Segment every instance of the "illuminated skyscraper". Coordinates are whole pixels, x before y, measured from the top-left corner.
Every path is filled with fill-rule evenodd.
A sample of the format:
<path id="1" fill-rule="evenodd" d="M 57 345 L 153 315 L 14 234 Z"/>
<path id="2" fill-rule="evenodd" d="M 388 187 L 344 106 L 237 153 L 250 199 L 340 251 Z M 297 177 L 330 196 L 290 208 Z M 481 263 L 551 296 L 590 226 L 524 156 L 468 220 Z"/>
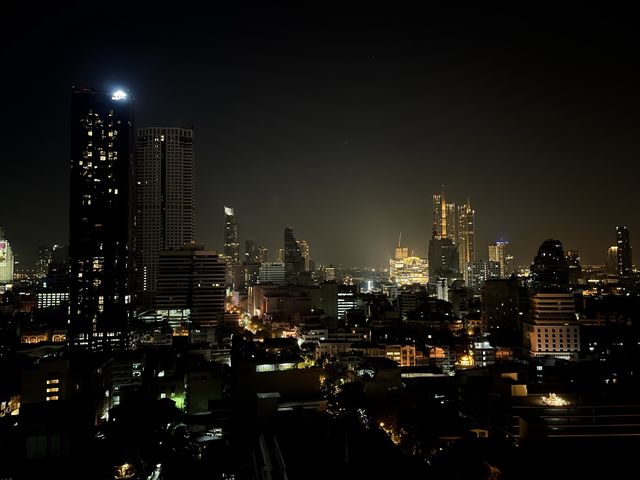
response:
<path id="1" fill-rule="evenodd" d="M 301 254 L 303 259 L 304 265 L 304 271 L 310 271 L 310 262 L 311 260 L 310 255 L 310 251 L 308 242 L 305 240 L 299 240 L 298 243 L 300 251 Z"/>
<path id="2" fill-rule="evenodd" d="M 444 185 L 442 191 L 440 194 L 433 194 L 433 238 L 439 239 L 447 237 L 447 224 L 446 215 L 447 211 L 444 190 Z"/>
<path id="3" fill-rule="evenodd" d="M 509 252 L 509 242 L 505 241 L 497 241 L 494 243 L 489 245 L 488 249 L 489 253 L 489 260 L 499 262 L 500 266 L 500 275 L 502 278 L 509 277 L 514 271 L 513 258 Z"/>
<path id="4" fill-rule="evenodd" d="M 616 226 L 616 232 L 617 254 L 618 275 L 626 277 L 631 275 L 632 271 L 632 255 L 631 246 L 629 238 L 629 232 L 626 226 Z"/>
<path id="5" fill-rule="evenodd" d="M 465 271 L 468 263 L 475 261 L 475 212 L 472 208 L 469 199 L 467 202 L 457 207 L 457 217 L 456 242 L 458 247 L 458 251 L 460 266 L 460 271 Z"/>
<path id="6" fill-rule="evenodd" d="M 238 223 L 236 222 L 233 208 L 224 206 L 225 220 L 224 251 L 225 257 L 229 258 L 232 264 L 236 264 L 240 263 L 240 254 L 239 231 Z"/>
<path id="7" fill-rule="evenodd" d="M 137 144 L 137 202 L 136 225 L 136 289 L 141 298 L 150 301 L 155 291 L 159 265 L 159 255 L 161 251 L 177 249 L 194 241 L 194 191 L 195 187 L 193 130 L 186 128 L 151 128 L 138 129 Z"/>
<path id="8" fill-rule="evenodd" d="M 133 128 L 133 103 L 127 94 L 121 91 L 113 93 L 100 92 L 89 89 L 73 89 L 71 103 L 70 147 L 71 159 L 70 200 L 70 300 L 69 336 L 72 344 L 97 349 L 124 346 L 131 309 L 131 248 L 133 241 L 133 204 L 132 200 L 133 162 L 132 136 Z"/>

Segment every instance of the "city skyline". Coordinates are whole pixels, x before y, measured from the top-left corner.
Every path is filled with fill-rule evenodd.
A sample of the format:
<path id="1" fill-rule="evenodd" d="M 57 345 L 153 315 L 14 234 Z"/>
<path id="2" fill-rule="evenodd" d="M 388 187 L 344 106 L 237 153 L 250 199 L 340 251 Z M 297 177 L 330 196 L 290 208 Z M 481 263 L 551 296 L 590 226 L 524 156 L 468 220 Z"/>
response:
<path id="1" fill-rule="evenodd" d="M 264 16 L 266 9 L 221 7 L 215 19 L 203 14 L 190 29 L 192 18 L 181 12 L 175 17 L 175 35 L 139 20 L 149 14 L 141 5 L 128 12 L 130 21 L 113 23 L 115 41 L 98 40 L 89 48 L 79 41 L 95 19 L 99 27 L 110 21 L 99 6 L 80 11 L 53 8 L 19 16 L 1 53 L 15 69 L 1 81 L 5 92 L 38 91 L 38 95 L 9 96 L 3 121 L 4 158 L 22 160 L 3 162 L 6 200 L 0 208 L 0 222 L 23 267 L 34 263 L 38 246 L 68 242 L 68 124 L 70 86 L 84 84 L 100 89 L 127 88 L 136 100 L 136 127 L 194 125 L 196 193 L 196 239 L 221 252 L 221 206 L 232 205 L 242 226 L 241 241 L 252 239 L 275 252 L 281 245 L 282 229 L 291 224 L 298 237 L 310 241 L 316 263 L 383 265 L 392 256 L 398 232 L 403 231 L 404 245 L 425 258 L 431 231 L 431 197 L 444 183 L 449 198 L 470 199 L 475 211 L 477 259 L 486 258 L 486 246 L 497 240 L 508 240 L 518 265 L 531 264 L 538 245 L 547 238 L 558 238 L 567 249 L 579 250 L 584 263 L 605 263 L 607 248 L 615 243 L 615 226 L 627 225 L 632 245 L 637 245 L 639 226 L 631 174 L 640 147 L 634 137 L 637 64 L 629 60 L 637 44 L 623 11 L 555 9 L 553 20 L 543 9 L 525 14 L 518 7 L 491 11 L 440 6 L 423 10 L 387 11 L 373 7 L 368 11 L 281 7 Z M 157 65 L 165 55 L 186 68 L 169 71 Z M 167 14 L 156 12 L 153 18 L 167 20 Z"/>

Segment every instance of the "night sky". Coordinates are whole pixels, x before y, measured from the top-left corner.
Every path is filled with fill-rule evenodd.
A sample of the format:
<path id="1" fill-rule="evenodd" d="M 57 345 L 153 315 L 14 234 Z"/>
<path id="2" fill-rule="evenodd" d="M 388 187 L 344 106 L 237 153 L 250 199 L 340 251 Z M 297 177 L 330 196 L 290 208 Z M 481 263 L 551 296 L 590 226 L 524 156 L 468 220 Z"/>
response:
<path id="1" fill-rule="evenodd" d="M 222 249 L 224 204 L 235 207 L 242 243 L 250 238 L 269 247 L 272 257 L 281 245 L 285 226 L 293 226 L 297 238 L 310 241 L 312 257 L 319 263 L 385 265 L 401 230 L 405 246 L 426 257 L 431 228 L 431 195 L 445 183 L 448 200 L 464 201 L 468 195 L 476 210 L 476 250 L 486 259 L 488 243 L 500 238 L 511 241 L 517 264 L 529 264 L 542 240 L 551 237 L 582 253 L 583 263 L 603 263 L 607 247 L 615 242 L 615 224 L 628 225 L 636 254 L 640 256 L 640 233 L 637 160 L 640 156 L 640 39 L 632 11 L 565 3 L 564 7 L 536 2 L 507 7 L 464 7 L 456 1 L 417 9 L 396 2 L 341 5 L 328 2 L 301 2 L 295 7 L 272 1 L 255 8 L 246 2 L 211 2 L 207 8 L 184 2 L 174 4 L 111 2 L 81 2 L 72 7 L 52 7 L 34 13 L 32 6 L 4 10 L 0 46 L 2 105 L 0 136 L 0 223 L 26 267 L 33 260 L 38 245 L 68 242 L 69 106 L 72 84 L 104 89 L 127 88 L 134 95 L 137 127 L 194 125 L 196 138 L 196 235 L 212 249 Z"/>

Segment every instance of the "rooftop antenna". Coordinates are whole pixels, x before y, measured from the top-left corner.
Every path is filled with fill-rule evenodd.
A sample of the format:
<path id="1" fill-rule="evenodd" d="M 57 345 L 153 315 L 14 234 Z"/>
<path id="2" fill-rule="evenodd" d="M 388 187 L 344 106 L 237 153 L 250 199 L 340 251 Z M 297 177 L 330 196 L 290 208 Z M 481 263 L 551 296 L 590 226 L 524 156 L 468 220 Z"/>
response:
<path id="1" fill-rule="evenodd" d="M 401 248 L 401 231 L 399 235 L 398 248 Z"/>

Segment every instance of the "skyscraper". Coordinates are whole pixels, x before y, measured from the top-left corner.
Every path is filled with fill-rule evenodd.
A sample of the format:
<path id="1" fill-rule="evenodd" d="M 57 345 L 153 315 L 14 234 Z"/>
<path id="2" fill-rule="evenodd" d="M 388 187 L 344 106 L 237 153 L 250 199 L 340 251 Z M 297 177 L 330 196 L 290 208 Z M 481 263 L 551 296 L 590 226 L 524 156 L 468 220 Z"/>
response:
<path id="1" fill-rule="evenodd" d="M 35 275 L 40 279 L 46 277 L 48 270 L 50 264 L 52 259 L 52 247 L 40 246 L 38 248 L 38 256 L 36 262 Z"/>
<path id="2" fill-rule="evenodd" d="M 532 287 L 534 292 L 544 292 L 561 293 L 569 291 L 569 269 L 561 241 L 550 239 L 543 242 L 539 248 L 533 264 L 530 267 Z"/>
<path id="3" fill-rule="evenodd" d="M 489 260 L 499 262 L 500 266 L 500 276 L 503 278 L 508 277 L 512 274 L 514 269 L 513 262 L 513 258 L 509 252 L 509 242 L 505 241 L 496 241 L 496 242 L 488 246 Z"/>
<path id="4" fill-rule="evenodd" d="M 630 276 L 632 272 L 632 255 L 631 246 L 629 238 L 629 232 L 626 226 L 616 226 L 617 257 L 618 273 L 619 276 Z"/>
<path id="5" fill-rule="evenodd" d="M 134 171 L 132 142 L 133 116 L 133 101 L 122 91 L 110 93 L 81 88 L 73 90 L 71 102 L 70 148 L 71 158 L 70 193 L 70 300 L 69 336 L 72 344 L 97 349 L 124 346 L 131 304 L 131 272 L 130 251 L 133 239 L 132 184 Z"/>
<path id="6" fill-rule="evenodd" d="M 225 265 L 214 251 L 206 251 L 203 247 L 192 244 L 177 250 L 160 252 L 157 291 L 155 301 L 156 309 L 188 311 L 188 317 L 192 326 L 197 327 L 215 327 L 224 314 L 225 298 Z"/>
<path id="7" fill-rule="evenodd" d="M 239 231 L 238 223 L 236 222 L 233 208 L 224 206 L 225 220 L 224 251 L 225 257 L 229 258 L 232 264 L 236 264 L 240 263 L 240 254 Z"/>
<path id="8" fill-rule="evenodd" d="M 284 229 L 284 254 L 285 276 L 286 283 L 296 283 L 301 272 L 304 271 L 304 260 L 298 243 L 295 238 L 292 228 L 288 227 Z"/>
<path id="9" fill-rule="evenodd" d="M 435 194 L 433 196 L 433 238 L 440 239 L 447 236 L 447 228 L 446 215 L 447 211 L 444 190 L 444 185 L 441 193 Z"/>
<path id="10" fill-rule="evenodd" d="M 457 218 L 456 243 L 458 247 L 458 251 L 460 266 L 460 271 L 465 271 L 468 263 L 475 261 L 475 212 L 472 208 L 469 199 L 465 203 L 457 207 Z"/>
<path id="11" fill-rule="evenodd" d="M 136 290 L 144 303 L 150 303 L 156 289 L 160 251 L 177 249 L 194 241 L 194 192 L 195 186 L 193 129 L 184 128 L 150 127 L 137 130 L 137 203 L 136 226 Z"/>
<path id="12" fill-rule="evenodd" d="M 299 240 L 298 243 L 300 251 L 301 254 L 303 259 L 304 265 L 304 271 L 310 271 L 310 250 L 308 242 L 305 240 Z"/>

